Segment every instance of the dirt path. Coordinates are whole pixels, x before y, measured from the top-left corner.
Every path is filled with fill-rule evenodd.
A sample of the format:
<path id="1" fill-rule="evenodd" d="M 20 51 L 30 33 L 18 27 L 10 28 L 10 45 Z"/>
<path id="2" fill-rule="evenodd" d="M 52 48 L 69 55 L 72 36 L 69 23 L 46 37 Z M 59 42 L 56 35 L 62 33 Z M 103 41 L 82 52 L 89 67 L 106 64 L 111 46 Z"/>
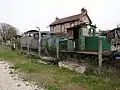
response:
<path id="1" fill-rule="evenodd" d="M 36 86 L 33 84 L 27 82 L 23 82 L 23 81 L 19 79 L 17 75 L 12 73 L 13 70 L 9 68 L 11 66 L 7 63 L 8 62 L 0 61 L 0 90 L 44 90 L 42 89 L 38 89 L 37 86 Z"/>

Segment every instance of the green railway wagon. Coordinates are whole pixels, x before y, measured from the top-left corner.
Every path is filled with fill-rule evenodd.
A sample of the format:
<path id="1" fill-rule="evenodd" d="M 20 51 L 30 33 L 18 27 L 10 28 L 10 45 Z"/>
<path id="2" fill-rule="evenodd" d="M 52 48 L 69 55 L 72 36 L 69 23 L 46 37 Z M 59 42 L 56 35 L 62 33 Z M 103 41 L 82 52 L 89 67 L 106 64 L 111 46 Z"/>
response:
<path id="1" fill-rule="evenodd" d="M 103 51 L 109 51 L 111 49 L 111 45 L 107 42 L 106 36 L 86 36 L 85 39 L 85 50 L 90 51 L 98 51 L 99 45 L 99 40 L 103 41 L 102 42 L 102 47 Z"/>
<path id="2" fill-rule="evenodd" d="M 68 48 L 68 44 L 67 46 L 68 42 L 68 39 L 67 38 L 65 39 L 61 39 L 59 42 L 59 48 L 62 50 L 67 50 Z"/>
<path id="3" fill-rule="evenodd" d="M 73 44 L 74 46 L 73 41 L 72 39 L 62 39 L 61 41 L 60 39 L 59 45 L 61 50 L 65 50 L 72 51 L 74 50 L 74 48 Z"/>

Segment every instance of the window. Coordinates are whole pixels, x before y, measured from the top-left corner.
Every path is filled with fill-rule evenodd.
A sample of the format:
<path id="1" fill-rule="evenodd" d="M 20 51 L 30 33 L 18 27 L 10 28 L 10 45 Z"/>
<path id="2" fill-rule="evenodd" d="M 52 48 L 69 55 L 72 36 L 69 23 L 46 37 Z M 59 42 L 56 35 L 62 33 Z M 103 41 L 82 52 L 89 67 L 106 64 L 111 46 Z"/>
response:
<path id="1" fill-rule="evenodd" d="M 35 33 L 34 38 L 38 39 L 39 37 L 37 33 L 36 35 Z"/>
<path id="2" fill-rule="evenodd" d="M 30 34 L 31 38 L 33 35 L 34 34 Z"/>
<path id="3" fill-rule="evenodd" d="M 70 25 L 70 27 L 72 27 L 76 24 L 72 22 L 71 22 Z"/>

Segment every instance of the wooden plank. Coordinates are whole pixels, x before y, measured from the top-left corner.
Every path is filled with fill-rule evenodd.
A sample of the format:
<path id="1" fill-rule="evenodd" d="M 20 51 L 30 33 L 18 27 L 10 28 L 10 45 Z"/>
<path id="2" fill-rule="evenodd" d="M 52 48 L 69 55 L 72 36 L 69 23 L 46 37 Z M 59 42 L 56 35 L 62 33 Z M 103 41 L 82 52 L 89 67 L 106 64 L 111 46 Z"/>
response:
<path id="1" fill-rule="evenodd" d="M 103 41 L 99 40 L 99 48 L 98 57 L 99 63 L 98 68 L 99 76 L 101 74 L 102 64 L 102 42 Z"/>
<path id="2" fill-rule="evenodd" d="M 86 51 L 71 51 L 63 50 L 59 50 L 62 52 L 68 53 L 72 53 L 85 54 L 94 55 L 98 55 L 98 52 Z M 111 52 L 109 51 L 104 51 L 103 50 L 102 55 L 107 56 L 111 54 Z"/>
<path id="3" fill-rule="evenodd" d="M 93 52 L 81 51 L 82 52 L 78 51 L 77 53 L 84 54 L 94 55 L 98 55 L 98 52 Z"/>
<path id="4" fill-rule="evenodd" d="M 59 59 L 59 46 L 57 46 L 57 59 Z"/>

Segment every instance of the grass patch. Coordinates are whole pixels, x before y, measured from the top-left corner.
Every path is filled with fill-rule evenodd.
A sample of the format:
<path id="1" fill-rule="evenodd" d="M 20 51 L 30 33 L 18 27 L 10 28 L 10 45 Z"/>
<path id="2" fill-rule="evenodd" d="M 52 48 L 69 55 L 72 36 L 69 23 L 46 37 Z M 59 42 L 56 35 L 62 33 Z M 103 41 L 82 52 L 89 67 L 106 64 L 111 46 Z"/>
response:
<path id="1" fill-rule="evenodd" d="M 25 58 L 21 55 L 18 55 L 18 52 L 12 52 L 10 48 L 2 46 L 0 46 L 0 58 L 6 60 L 10 60 L 21 59 Z"/>
<path id="2" fill-rule="evenodd" d="M 45 90 L 58 90 L 60 89 L 56 86 L 52 85 L 51 86 L 47 86 Z"/>
<path id="3" fill-rule="evenodd" d="M 101 77 L 90 75 L 83 75 L 77 74 L 64 68 L 60 68 L 54 65 L 46 65 L 38 63 L 35 59 L 27 59 L 23 56 L 19 54 L 16 51 L 14 52 L 9 49 L 11 48 L 0 46 L 0 58 L 10 61 L 14 65 L 9 68 L 15 69 L 19 69 L 21 73 L 20 76 L 20 77 L 26 79 L 24 80 L 34 81 L 40 86 L 42 86 L 46 90 L 115 90 L 110 88 L 113 88 L 111 87 L 107 89 L 106 89 L 107 85 L 108 85 L 112 86 L 110 82 L 106 79 Z"/>

